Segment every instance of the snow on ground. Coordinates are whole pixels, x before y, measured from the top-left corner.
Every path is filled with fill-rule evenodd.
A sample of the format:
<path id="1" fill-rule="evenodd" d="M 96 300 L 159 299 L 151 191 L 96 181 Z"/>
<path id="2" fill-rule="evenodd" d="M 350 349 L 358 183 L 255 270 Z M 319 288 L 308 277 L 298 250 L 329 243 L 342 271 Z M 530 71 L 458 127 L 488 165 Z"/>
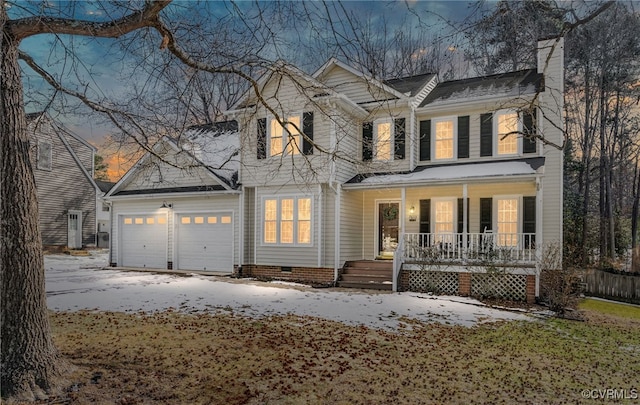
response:
<path id="1" fill-rule="evenodd" d="M 436 296 L 415 293 L 363 292 L 359 290 L 335 289 L 319 289 L 288 283 L 268 283 L 245 279 L 238 280 L 225 277 L 122 271 L 104 268 L 107 264 L 107 253 L 103 251 L 93 251 L 91 256 L 46 255 L 45 260 L 47 300 L 49 309 L 60 311 L 72 311 L 84 309 L 125 312 L 148 312 L 161 311 L 171 308 L 184 313 L 230 311 L 236 314 L 254 317 L 289 314 L 313 316 L 337 321 L 352 325 L 363 325 L 374 328 L 395 330 L 402 321 L 401 316 L 424 321 L 470 326 L 483 322 L 498 320 L 532 319 L 526 314 L 486 307 L 476 300 L 462 297 Z"/>

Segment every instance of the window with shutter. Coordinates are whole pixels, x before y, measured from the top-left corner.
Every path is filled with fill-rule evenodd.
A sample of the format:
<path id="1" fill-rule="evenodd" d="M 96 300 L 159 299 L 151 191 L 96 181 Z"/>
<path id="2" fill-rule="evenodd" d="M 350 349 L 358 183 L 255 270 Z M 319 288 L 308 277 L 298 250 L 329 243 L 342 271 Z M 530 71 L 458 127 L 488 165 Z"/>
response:
<path id="1" fill-rule="evenodd" d="M 419 126 L 420 146 L 419 157 L 420 161 L 427 161 L 431 160 L 431 120 L 423 120 L 425 121 L 420 121 Z"/>
<path id="2" fill-rule="evenodd" d="M 371 161 L 373 156 L 373 123 L 369 122 L 364 122 L 362 128 L 362 157 L 363 161 Z"/>
<path id="3" fill-rule="evenodd" d="M 522 231 L 525 235 L 524 236 L 525 248 L 535 248 L 536 217 L 536 196 L 524 196 L 523 199 L 523 222 Z"/>
<path id="4" fill-rule="evenodd" d="M 470 116 L 458 116 L 457 141 L 457 159 L 465 158 L 469 158 L 469 128 Z"/>
<path id="5" fill-rule="evenodd" d="M 313 141 L 314 119 L 314 112 L 304 112 L 303 115 L 303 126 L 302 130 L 304 134 L 303 141 L 303 154 L 308 155 L 313 155 Z"/>
<path id="6" fill-rule="evenodd" d="M 400 160 L 405 158 L 405 118 L 399 118 L 394 120 L 394 160 Z"/>
<path id="7" fill-rule="evenodd" d="M 266 159 L 266 139 L 267 135 L 266 126 L 266 118 L 262 118 L 257 120 L 257 159 Z"/>
<path id="8" fill-rule="evenodd" d="M 488 156 L 492 156 L 493 152 L 493 113 L 486 113 L 480 115 L 480 156 L 483 157 Z"/>
<path id="9" fill-rule="evenodd" d="M 523 141 L 523 153 L 535 153 L 537 148 L 537 144 L 536 140 L 534 136 L 537 134 L 536 123 L 536 109 L 531 110 L 523 111 L 522 115 L 524 140 Z"/>
<path id="10" fill-rule="evenodd" d="M 430 219 L 431 219 L 431 199 L 424 199 L 419 201 L 420 213 L 419 211 L 420 221 L 420 228 L 419 233 L 426 234 L 431 233 Z"/>

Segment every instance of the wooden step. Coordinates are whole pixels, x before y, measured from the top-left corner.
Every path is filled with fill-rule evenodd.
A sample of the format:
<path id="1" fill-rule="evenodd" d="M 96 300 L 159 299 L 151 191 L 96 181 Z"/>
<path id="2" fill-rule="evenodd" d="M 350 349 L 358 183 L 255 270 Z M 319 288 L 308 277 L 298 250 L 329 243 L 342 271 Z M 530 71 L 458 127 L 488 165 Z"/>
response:
<path id="1" fill-rule="evenodd" d="M 365 260 L 359 260 L 357 261 L 347 261 L 344 266 L 344 268 L 354 268 L 385 269 L 392 270 L 393 266 L 393 261 Z"/>
<path id="2" fill-rule="evenodd" d="M 344 267 L 342 273 L 343 274 L 371 275 L 374 276 L 387 275 L 391 277 L 393 270 L 391 269 L 366 268 L 362 267 L 362 268 L 359 267 L 355 268 L 349 267 Z"/>
<path id="3" fill-rule="evenodd" d="M 373 290 L 385 290 L 392 291 L 392 283 L 372 283 L 354 282 L 350 282 L 340 281 L 338 284 L 339 287 L 348 288 L 366 289 Z"/>
<path id="4" fill-rule="evenodd" d="M 353 274 L 349 273 L 347 274 L 342 274 L 341 281 L 350 282 L 372 283 L 373 282 L 377 283 L 390 282 L 392 281 L 392 274 L 377 275 L 363 274 Z"/>

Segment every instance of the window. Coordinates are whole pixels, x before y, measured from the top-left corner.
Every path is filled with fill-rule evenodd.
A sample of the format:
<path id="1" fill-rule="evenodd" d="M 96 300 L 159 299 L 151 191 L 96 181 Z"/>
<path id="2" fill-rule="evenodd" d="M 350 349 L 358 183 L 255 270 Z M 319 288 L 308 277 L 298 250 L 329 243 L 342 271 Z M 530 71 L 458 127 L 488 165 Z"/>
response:
<path id="1" fill-rule="evenodd" d="M 496 206 L 497 214 L 497 242 L 498 246 L 512 247 L 517 246 L 518 240 L 518 227 L 519 221 L 518 214 L 519 198 L 515 197 L 498 197 Z"/>
<path id="2" fill-rule="evenodd" d="M 286 123 L 284 127 L 274 118 L 270 120 L 269 131 L 269 156 L 276 156 L 284 154 L 289 154 L 294 155 L 299 154 L 302 148 L 301 137 L 299 130 L 301 127 L 301 120 L 300 116 L 292 116 L 283 118 Z"/>
<path id="3" fill-rule="evenodd" d="M 452 238 L 452 234 L 454 233 L 456 200 L 452 199 L 433 199 L 433 208 L 434 228 L 435 240 L 440 242 Z"/>
<path id="4" fill-rule="evenodd" d="M 447 160 L 455 158 L 455 137 L 456 129 L 453 119 L 442 119 L 440 120 L 434 120 L 434 133 L 435 152 L 434 160 Z"/>
<path id="5" fill-rule="evenodd" d="M 390 121 L 376 123 L 374 130 L 374 159 L 377 160 L 383 160 L 381 161 L 391 160 L 392 154 L 392 122 Z"/>
<path id="6" fill-rule="evenodd" d="M 521 125 L 517 111 L 504 111 L 496 113 L 495 118 L 496 132 L 496 149 L 497 155 L 514 155 L 518 154 L 519 148 L 519 140 L 521 137 L 519 133 Z"/>
<path id="7" fill-rule="evenodd" d="M 263 243 L 268 244 L 291 245 L 308 245 L 312 244 L 311 229 L 312 207 L 311 198 L 307 197 L 283 197 L 277 198 L 265 198 L 263 203 L 264 211 L 263 234 Z"/>
<path id="8" fill-rule="evenodd" d="M 37 160 L 37 168 L 44 170 L 52 170 L 52 146 L 50 142 L 38 141 Z"/>

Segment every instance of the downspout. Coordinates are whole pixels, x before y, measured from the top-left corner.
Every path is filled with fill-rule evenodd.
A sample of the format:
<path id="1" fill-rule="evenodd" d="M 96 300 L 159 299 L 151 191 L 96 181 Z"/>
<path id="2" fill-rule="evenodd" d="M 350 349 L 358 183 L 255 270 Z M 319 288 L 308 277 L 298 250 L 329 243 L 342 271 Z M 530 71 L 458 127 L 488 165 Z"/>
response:
<path id="1" fill-rule="evenodd" d="M 416 168 L 415 160 L 416 138 L 415 129 L 415 108 L 412 102 L 409 102 L 410 112 L 409 138 L 410 140 L 409 144 L 410 148 L 409 158 L 410 160 L 410 165 L 409 170 L 412 171 Z"/>
<path id="2" fill-rule="evenodd" d="M 463 233 L 462 246 L 466 246 L 468 237 L 467 233 L 468 227 L 468 184 L 464 182 L 463 187 Z"/>
<path id="3" fill-rule="evenodd" d="M 239 277 L 242 275 L 242 265 L 244 261 L 244 236 L 245 238 L 244 229 L 244 191 L 243 186 L 240 186 L 239 205 L 239 211 L 238 225 L 239 229 L 238 234 L 238 267 L 236 272 L 236 276 Z"/>
<path id="4" fill-rule="evenodd" d="M 541 247 L 542 249 L 544 241 L 543 234 L 543 183 L 541 177 L 537 175 L 536 180 L 536 251 L 535 255 L 536 259 L 536 278 L 535 293 L 536 297 L 540 297 L 540 284 L 541 266 L 542 252 Z"/>
<path id="5" fill-rule="evenodd" d="M 336 165 L 335 158 L 332 156 L 329 167 L 330 175 L 328 184 L 330 188 L 334 193 L 334 261 L 333 265 L 334 273 L 333 286 L 337 285 L 339 277 L 340 261 L 340 251 L 341 205 L 341 193 L 342 189 L 340 183 L 336 181 Z M 335 119 L 332 123 L 330 135 L 330 141 L 331 149 L 335 155 L 337 151 L 337 134 Z"/>
<path id="6" fill-rule="evenodd" d="M 319 221 L 318 219 L 319 224 L 318 229 L 318 240 L 317 263 L 318 268 L 322 267 L 322 249 L 323 245 L 322 240 L 324 234 L 323 231 L 324 224 L 323 219 L 323 206 L 322 202 L 323 198 L 322 188 L 322 184 L 318 184 L 318 215 Z"/>

